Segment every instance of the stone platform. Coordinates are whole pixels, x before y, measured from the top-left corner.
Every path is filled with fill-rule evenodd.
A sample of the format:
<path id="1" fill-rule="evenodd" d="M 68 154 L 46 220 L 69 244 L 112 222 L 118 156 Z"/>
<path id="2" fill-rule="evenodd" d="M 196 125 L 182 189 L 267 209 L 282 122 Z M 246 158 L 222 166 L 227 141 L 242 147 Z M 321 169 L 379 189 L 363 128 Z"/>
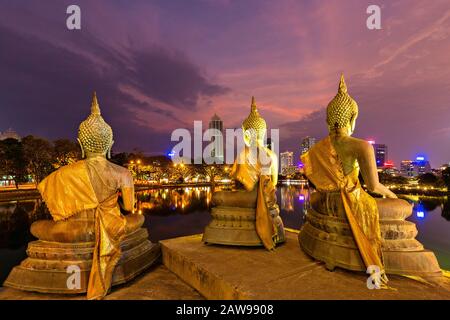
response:
<path id="1" fill-rule="evenodd" d="M 327 271 L 322 263 L 313 260 L 301 250 L 295 232 L 286 232 L 287 241 L 273 252 L 269 252 L 262 248 L 254 248 L 213 245 L 206 245 L 201 242 L 202 235 L 198 235 L 183 237 L 161 241 L 163 262 L 166 267 L 208 299 L 281 299 L 285 300 L 304 299 L 391 299 L 397 300 L 412 299 L 450 299 L 450 279 L 443 278 L 437 283 L 425 283 L 400 276 L 390 275 L 390 286 L 396 290 L 369 290 L 366 285 L 367 275 L 362 272 L 349 272 L 342 269 L 337 269 L 333 272 Z"/>
<path id="2" fill-rule="evenodd" d="M 427 284 L 399 276 L 390 275 L 390 286 L 397 290 L 369 290 L 366 286 L 367 275 L 361 272 L 350 272 L 337 268 L 334 272 L 327 271 L 322 263 L 314 261 L 300 249 L 296 232 L 286 232 L 287 239 L 286 243 L 277 247 L 276 251 L 269 252 L 262 248 L 234 247 L 215 245 L 204 245 L 201 240 L 203 235 L 188 236 L 161 241 L 164 265 L 153 266 L 142 275 L 123 285 L 114 287 L 105 300 L 186 300 L 217 299 L 307 299 L 311 300 L 326 299 L 389 299 L 394 300 L 417 299 L 429 299 L 450 300 L 450 280 L 443 278 L 439 284 Z M 69 299 L 82 300 L 86 299 L 86 294 L 70 295 L 34 293 L 4 287 L 0 287 L 0 300 L 54 300 Z"/>
<path id="3" fill-rule="evenodd" d="M 139 276 L 129 283 L 119 286 L 113 287 L 111 293 L 105 297 L 105 300 L 197 300 L 205 300 L 200 294 L 181 280 L 162 265 L 158 265 L 150 268 L 144 275 Z M 67 294 L 48 294 L 28 292 L 4 287 L 0 287 L 0 300 L 86 300 L 86 294 L 69 295 Z"/>

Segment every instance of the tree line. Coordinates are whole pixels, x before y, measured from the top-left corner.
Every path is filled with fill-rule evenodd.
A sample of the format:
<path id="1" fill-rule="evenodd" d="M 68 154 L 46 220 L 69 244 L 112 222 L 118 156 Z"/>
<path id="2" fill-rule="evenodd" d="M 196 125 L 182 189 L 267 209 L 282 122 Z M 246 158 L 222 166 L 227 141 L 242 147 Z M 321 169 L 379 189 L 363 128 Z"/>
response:
<path id="1" fill-rule="evenodd" d="M 76 142 L 66 139 L 59 139 L 52 141 L 29 135 L 20 140 L 9 138 L 0 141 L 0 176 L 6 176 L 15 182 L 16 189 L 22 183 L 33 181 L 36 185 L 50 173 L 60 167 L 77 161 L 81 156 L 81 152 L 80 148 Z"/>

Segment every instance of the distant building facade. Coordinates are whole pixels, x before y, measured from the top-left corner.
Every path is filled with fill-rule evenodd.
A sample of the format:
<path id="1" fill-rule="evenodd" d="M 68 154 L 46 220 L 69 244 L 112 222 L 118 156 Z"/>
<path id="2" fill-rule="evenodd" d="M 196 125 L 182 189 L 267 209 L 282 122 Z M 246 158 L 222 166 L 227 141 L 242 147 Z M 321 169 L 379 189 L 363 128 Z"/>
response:
<path id="1" fill-rule="evenodd" d="M 300 155 L 302 155 L 308 151 L 316 142 L 316 138 L 308 136 L 302 140 L 300 148 Z"/>
<path id="2" fill-rule="evenodd" d="M 426 173 L 431 173 L 432 171 L 431 165 L 430 165 L 429 161 L 424 158 L 426 157 L 418 156 L 415 161 L 411 160 L 403 160 L 401 163 L 400 169 L 400 173 L 402 176 L 414 178 Z"/>
<path id="3" fill-rule="evenodd" d="M 281 171 L 281 175 L 286 176 L 292 175 L 296 173 L 296 168 L 293 164 L 294 153 L 289 151 L 285 151 L 287 152 L 280 153 L 280 161 Z"/>
<path id="4" fill-rule="evenodd" d="M 217 134 L 213 134 L 213 144 L 214 148 L 211 152 L 211 157 L 215 159 L 217 164 L 218 163 L 223 163 L 224 157 L 224 140 L 223 121 L 219 118 L 217 114 L 214 114 L 209 123 L 209 129 L 214 129 L 218 130 Z"/>

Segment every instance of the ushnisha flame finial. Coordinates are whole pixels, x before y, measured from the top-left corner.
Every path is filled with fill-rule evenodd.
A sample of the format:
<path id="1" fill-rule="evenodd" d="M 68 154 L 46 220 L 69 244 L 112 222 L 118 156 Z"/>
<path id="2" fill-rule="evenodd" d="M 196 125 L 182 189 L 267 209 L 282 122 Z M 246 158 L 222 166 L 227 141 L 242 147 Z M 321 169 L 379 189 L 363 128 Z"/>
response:
<path id="1" fill-rule="evenodd" d="M 344 76 L 342 73 L 341 76 L 339 86 L 338 92 L 343 93 L 347 93 L 347 87 L 345 81 Z"/>
<path id="2" fill-rule="evenodd" d="M 91 104 L 91 114 L 100 115 L 101 115 L 101 113 L 97 98 L 96 91 L 94 91 L 93 94 L 93 96 Z"/>
<path id="3" fill-rule="evenodd" d="M 327 107 L 327 121 L 329 130 L 343 128 L 349 125 L 353 117 L 357 116 L 358 112 L 358 105 L 348 93 L 343 73 L 340 79 L 338 91 L 336 95 L 329 103 Z"/>
<path id="4" fill-rule="evenodd" d="M 256 101 L 254 96 L 252 96 L 251 105 L 251 110 L 252 112 L 256 111 L 257 113 L 257 108 Z"/>

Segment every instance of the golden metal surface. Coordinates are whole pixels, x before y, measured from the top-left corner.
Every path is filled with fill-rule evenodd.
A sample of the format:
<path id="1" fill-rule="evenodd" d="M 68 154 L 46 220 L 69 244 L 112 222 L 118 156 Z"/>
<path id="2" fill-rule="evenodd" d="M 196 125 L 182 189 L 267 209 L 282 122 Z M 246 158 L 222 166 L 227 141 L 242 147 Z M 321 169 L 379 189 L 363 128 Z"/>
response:
<path id="1" fill-rule="evenodd" d="M 109 162 L 105 156 L 112 144 L 112 128 L 102 119 L 95 92 L 94 94 L 90 116 L 80 124 L 79 139 L 82 149 L 86 151 L 87 158 L 61 168 L 51 174 L 40 183 L 38 188 L 52 216 L 53 221 L 38 221 L 32 225 L 31 231 L 41 239 L 43 250 L 42 261 L 31 258 L 24 261 L 22 268 L 14 269 L 7 281 L 11 286 L 33 290 L 50 292 L 61 291 L 64 283 L 54 283 L 55 279 L 65 280 L 59 276 L 65 274 L 64 265 L 71 262 L 62 260 L 58 262 L 53 259 L 60 248 L 70 246 L 72 254 L 82 266 L 91 265 L 88 282 L 87 289 L 87 299 L 101 299 L 107 294 L 111 286 L 115 269 L 123 255 L 121 249 L 126 235 L 137 232 L 144 222 L 143 216 L 133 215 L 122 216 L 118 199 L 120 194 L 122 207 L 127 211 L 132 211 L 134 206 L 134 186 L 131 174 L 127 169 Z M 132 277 L 155 260 L 152 253 L 152 257 L 133 260 L 123 277 Z M 147 240 L 132 243 L 138 247 L 132 248 L 136 254 L 150 252 L 151 243 Z M 79 251 L 78 247 L 86 243 L 94 244 L 92 257 L 86 257 L 84 252 Z M 50 265 L 54 265 L 54 276 L 42 277 L 43 271 Z M 27 284 L 20 283 L 19 273 L 26 279 Z M 40 284 L 33 288 L 33 281 Z M 39 275 L 42 279 L 34 279 Z"/>
<path id="2" fill-rule="evenodd" d="M 106 123 L 101 115 L 100 108 L 97 100 L 96 93 L 94 92 L 92 101 L 91 106 L 91 113 L 86 120 L 85 120 L 80 124 L 78 134 L 78 138 L 83 148 L 84 152 L 101 153 L 106 153 L 111 146 L 113 142 L 113 133 L 111 127 Z"/>
<path id="3" fill-rule="evenodd" d="M 342 74 L 340 81 L 338 92 L 334 98 L 330 101 L 327 107 L 327 120 L 328 126 L 330 131 L 334 129 L 344 128 L 350 123 L 352 118 L 356 118 L 358 114 L 358 105 L 348 93 L 347 91 L 347 87 L 345 83 L 344 77 Z"/>

